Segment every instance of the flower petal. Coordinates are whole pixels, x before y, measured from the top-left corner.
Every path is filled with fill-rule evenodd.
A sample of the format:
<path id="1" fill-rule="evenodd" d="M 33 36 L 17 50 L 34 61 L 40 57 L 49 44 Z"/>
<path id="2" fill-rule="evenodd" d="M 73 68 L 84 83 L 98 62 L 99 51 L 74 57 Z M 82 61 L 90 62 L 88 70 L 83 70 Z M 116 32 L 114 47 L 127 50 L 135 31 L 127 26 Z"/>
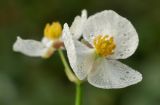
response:
<path id="1" fill-rule="evenodd" d="M 17 52 L 20 52 L 24 54 L 32 57 L 36 57 L 43 56 L 47 50 L 47 49 L 44 44 L 38 41 L 32 40 L 24 40 L 19 37 L 17 37 L 17 39 L 13 46 L 13 50 Z"/>
<path id="2" fill-rule="evenodd" d="M 64 24 L 63 34 L 63 38 L 62 38 L 64 42 L 65 47 L 67 51 L 67 55 L 71 66 L 73 70 L 77 77 L 81 80 L 85 79 L 88 73 L 91 69 L 93 64 L 95 53 L 94 53 L 93 49 L 91 49 L 86 46 L 77 40 L 76 40 L 72 37 L 67 24 Z"/>
<path id="3" fill-rule="evenodd" d="M 135 51 L 138 45 L 139 39 L 138 40 L 138 35 L 134 27 L 131 23 L 130 21 L 111 10 L 106 10 L 89 17 L 86 22 L 83 34 L 83 37 L 93 45 L 93 39 L 98 35 L 106 35 L 113 36 L 114 39 L 116 44 L 115 53 L 109 58 L 116 59 L 124 59 L 132 55 Z"/>
<path id="4" fill-rule="evenodd" d="M 82 10 L 82 12 L 81 16 L 76 16 L 70 28 L 70 30 L 72 34 L 75 39 L 79 39 L 81 37 L 83 29 L 84 24 L 87 19 L 87 11 L 86 10 Z"/>
<path id="5" fill-rule="evenodd" d="M 96 87 L 108 89 L 115 88 L 123 88 L 137 83 L 141 81 L 142 80 L 142 76 L 139 72 L 134 70 L 126 65 L 121 63 L 121 62 L 114 60 L 107 60 L 103 58 L 98 58 L 95 62 L 95 63 L 92 70 L 91 71 L 88 76 L 88 82 L 94 86 Z"/>
<path id="6" fill-rule="evenodd" d="M 53 46 L 54 41 L 47 38 L 48 37 L 43 37 L 41 41 L 46 47 L 50 47 Z"/>

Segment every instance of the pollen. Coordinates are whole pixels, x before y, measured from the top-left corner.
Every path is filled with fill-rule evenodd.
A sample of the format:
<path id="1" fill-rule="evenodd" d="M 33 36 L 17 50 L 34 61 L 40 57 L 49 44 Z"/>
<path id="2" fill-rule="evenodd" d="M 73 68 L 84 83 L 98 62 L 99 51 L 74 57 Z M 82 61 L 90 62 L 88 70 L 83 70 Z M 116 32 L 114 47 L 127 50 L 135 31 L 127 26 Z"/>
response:
<path id="1" fill-rule="evenodd" d="M 114 41 L 113 37 L 109 37 L 108 35 L 102 36 L 103 35 L 99 35 L 95 37 L 94 41 L 94 45 L 96 52 L 99 56 L 105 57 L 114 53 L 114 48 L 115 50 L 116 45 Z"/>
<path id="2" fill-rule="evenodd" d="M 44 36 L 51 40 L 52 40 L 56 39 L 60 37 L 62 33 L 62 27 L 60 23 L 58 22 L 54 22 L 51 24 L 47 23 L 44 29 Z"/>

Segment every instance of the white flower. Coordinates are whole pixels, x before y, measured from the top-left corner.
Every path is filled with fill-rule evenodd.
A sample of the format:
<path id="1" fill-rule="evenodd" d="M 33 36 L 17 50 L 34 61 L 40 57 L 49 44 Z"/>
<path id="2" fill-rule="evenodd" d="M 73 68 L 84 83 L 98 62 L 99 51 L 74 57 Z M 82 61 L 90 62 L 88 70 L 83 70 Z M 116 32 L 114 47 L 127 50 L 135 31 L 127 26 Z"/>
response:
<path id="1" fill-rule="evenodd" d="M 31 40 L 30 39 L 24 40 L 19 37 L 17 37 L 17 39 L 13 46 L 13 50 L 17 52 L 20 52 L 28 56 L 35 57 L 40 57 L 47 58 L 51 56 L 56 49 L 57 46 L 54 45 L 61 44 L 62 41 L 61 40 L 62 28 L 60 23 L 58 22 L 54 22 L 50 25 L 51 24 L 47 24 L 44 30 L 44 36 L 41 41 Z"/>
<path id="2" fill-rule="evenodd" d="M 13 50 L 17 52 L 20 52 L 28 56 L 35 57 L 40 57 L 47 58 L 51 56 L 54 52 L 55 51 L 60 47 L 62 47 L 63 43 L 61 39 L 61 35 L 62 29 L 61 24 L 58 22 L 54 22 L 50 25 L 51 24 L 47 24 L 44 30 L 44 36 L 41 41 L 32 40 L 28 39 L 29 40 L 24 40 L 19 37 L 17 37 L 17 39 L 13 46 Z M 76 16 L 71 26 L 70 31 L 71 31 L 74 38 L 77 39 L 81 37 L 82 33 L 79 32 L 82 32 L 82 27 L 84 23 L 87 18 L 87 11 L 85 10 L 83 10 L 81 16 Z"/>
<path id="3" fill-rule="evenodd" d="M 87 79 L 89 83 L 96 87 L 108 89 L 115 88 L 121 88 L 138 83 L 142 80 L 142 76 L 139 72 L 134 70 L 126 65 L 116 60 L 117 59 L 123 59 L 127 58 L 132 55 L 135 51 L 138 45 L 139 39 L 136 31 L 132 24 L 131 25 L 130 21 L 111 10 L 106 10 L 89 17 L 85 22 L 85 23 L 83 27 L 83 32 L 79 32 L 84 34 L 83 35 L 84 39 L 88 41 L 92 47 L 89 47 L 82 43 L 72 37 L 71 33 L 67 24 L 64 25 L 63 36 L 63 38 L 64 44 L 66 48 L 69 61 L 71 66 L 77 77 L 81 80 Z"/>

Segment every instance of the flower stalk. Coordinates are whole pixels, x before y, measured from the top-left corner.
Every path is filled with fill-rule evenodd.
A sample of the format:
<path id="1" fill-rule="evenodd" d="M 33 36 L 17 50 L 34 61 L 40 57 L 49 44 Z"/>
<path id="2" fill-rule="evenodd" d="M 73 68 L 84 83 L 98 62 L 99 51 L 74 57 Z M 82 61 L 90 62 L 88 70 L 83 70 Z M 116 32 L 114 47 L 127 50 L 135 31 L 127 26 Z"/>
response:
<path id="1" fill-rule="evenodd" d="M 58 52 L 62 61 L 63 65 L 64 65 L 65 69 L 64 69 L 66 74 L 68 78 L 71 82 L 75 83 L 76 87 L 76 92 L 75 105 L 81 105 L 82 90 L 81 89 L 81 81 L 74 75 L 69 66 L 66 60 L 62 50 L 60 49 L 59 48 Z"/>
<path id="2" fill-rule="evenodd" d="M 60 56 L 60 57 L 65 69 L 64 69 L 67 76 L 70 81 L 75 83 L 79 83 L 79 81 L 75 75 L 74 75 L 69 66 L 66 60 L 62 50 L 60 49 L 59 48 L 58 52 Z"/>
<path id="3" fill-rule="evenodd" d="M 80 84 L 76 84 L 76 96 L 75 105 L 81 105 L 82 103 L 82 95 L 81 82 Z"/>

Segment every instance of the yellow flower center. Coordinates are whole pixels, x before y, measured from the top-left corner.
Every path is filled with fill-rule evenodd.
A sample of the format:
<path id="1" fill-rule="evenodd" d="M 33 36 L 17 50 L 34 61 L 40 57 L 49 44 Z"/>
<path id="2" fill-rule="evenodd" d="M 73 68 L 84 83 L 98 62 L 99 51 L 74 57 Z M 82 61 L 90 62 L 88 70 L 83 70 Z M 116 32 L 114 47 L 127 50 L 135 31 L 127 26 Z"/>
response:
<path id="1" fill-rule="evenodd" d="M 109 37 L 108 35 L 105 36 L 99 35 L 95 37 L 94 42 L 94 46 L 96 50 L 96 53 L 101 56 L 104 57 L 105 57 L 114 53 L 114 50 L 116 46 L 114 41 L 113 37 Z"/>
<path id="2" fill-rule="evenodd" d="M 62 27 L 60 23 L 58 22 L 54 22 L 51 24 L 47 23 L 44 30 L 44 36 L 51 40 L 56 39 L 60 37 L 62 33 Z"/>

